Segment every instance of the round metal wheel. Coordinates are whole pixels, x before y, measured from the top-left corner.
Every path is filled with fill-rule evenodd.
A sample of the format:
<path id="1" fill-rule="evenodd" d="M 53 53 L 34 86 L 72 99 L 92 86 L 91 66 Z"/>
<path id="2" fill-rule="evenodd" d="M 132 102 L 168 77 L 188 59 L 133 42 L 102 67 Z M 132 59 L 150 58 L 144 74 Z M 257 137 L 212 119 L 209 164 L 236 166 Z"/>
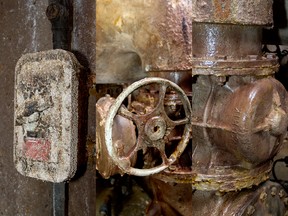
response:
<path id="1" fill-rule="evenodd" d="M 105 124 L 105 142 L 109 154 L 119 168 L 127 174 L 139 176 L 146 176 L 158 173 L 166 168 L 173 163 L 182 153 L 185 149 L 189 141 L 192 128 L 191 118 L 192 114 L 191 106 L 188 98 L 182 89 L 174 83 L 168 80 L 160 78 L 156 78 L 145 78 L 132 84 L 119 95 L 111 106 L 108 113 Z M 137 141 L 133 149 L 125 156 L 119 156 L 116 146 L 113 145 L 112 136 L 112 131 L 113 121 L 116 115 L 119 115 L 133 121 L 137 128 L 138 132 L 138 136 Z M 144 115 L 140 115 L 130 112 L 126 107 L 122 105 L 123 101 L 135 90 L 143 86 L 151 85 L 152 84 L 157 84 L 160 86 L 159 93 L 159 99 L 157 104 L 152 111 Z M 162 161 L 163 163 L 152 168 L 142 169 L 131 167 L 130 159 L 140 150 L 145 150 L 150 147 L 156 148 L 160 153 Z M 177 93 L 184 108 L 185 114 L 185 118 L 178 120 L 171 120 L 165 111 L 164 102 L 166 91 L 168 87 Z M 184 131 L 180 141 L 172 154 L 168 158 L 165 152 L 165 138 L 178 125 L 184 125 Z"/>

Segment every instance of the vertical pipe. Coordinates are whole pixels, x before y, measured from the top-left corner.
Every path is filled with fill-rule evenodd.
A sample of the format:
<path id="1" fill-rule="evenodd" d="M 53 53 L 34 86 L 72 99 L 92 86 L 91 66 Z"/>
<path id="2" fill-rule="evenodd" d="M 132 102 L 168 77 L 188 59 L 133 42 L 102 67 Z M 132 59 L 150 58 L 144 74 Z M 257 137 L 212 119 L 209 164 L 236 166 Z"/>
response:
<path id="1" fill-rule="evenodd" d="M 53 41 L 53 49 L 59 49 L 70 50 L 71 48 L 70 41 L 71 43 L 71 30 L 70 21 L 71 21 L 70 17 L 71 13 L 69 13 L 70 7 L 70 5 L 69 0 L 49 0 L 49 6 L 47 7 L 46 14 L 52 25 Z"/>
<path id="2" fill-rule="evenodd" d="M 71 31 L 72 29 L 70 23 L 72 13 L 70 13 L 70 0 L 49 0 L 48 3 L 49 4 L 46 10 L 46 15 L 50 21 L 52 26 L 53 40 L 53 49 L 61 49 L 70 51 L 71 47 Z M 68 208 L 67 203 L 68 189 L 68 185 L 64 182 L 62 183 L 53 183 L 53 216 L 63 216 L 67 215 L 67 210 Z"/>
<path id="3" fill-rule="evenodd" d="M 66 193 L 68 193 L 68 190 L 66 190 L 67 186 L 67 184 L 65 183 L 53 183 L 53 216 L 63 216 L 67 215 L 67 206 L 66 197 Z"/>

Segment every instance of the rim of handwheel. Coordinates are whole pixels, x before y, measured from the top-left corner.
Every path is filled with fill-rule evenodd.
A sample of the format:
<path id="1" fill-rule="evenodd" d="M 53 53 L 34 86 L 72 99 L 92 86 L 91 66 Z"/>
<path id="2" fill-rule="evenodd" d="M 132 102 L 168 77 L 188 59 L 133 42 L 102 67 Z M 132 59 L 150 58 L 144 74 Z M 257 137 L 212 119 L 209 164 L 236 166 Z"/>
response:
<path id="1" fill-rule="evenodd" d="M 111 106 L 108 113 L 105 123 L 105 142 L 107 149 L 109 155 L 118 167 L 124 172 L 131 175 L 140 176 L 145 176 L 152 175 L 158 173 L 162 171 L 168 167 L 182 154 L 186 147 L 188 143 L 190 138 L 190 134 L 192 126 L 191 121 L 192 109 L 188 98 L 183 90 L 176 84 L 166 79 L 160 78 L 152 77 L 150 78 L 145 78 L 136 82 L 135 82 L 128 87 L 116 98 L 114 102 Z M 166 162 L 167 164 L 162 163 L 161 165 L 156 166 L 152 168 L 143 168 L 143 169 L 131 167 L 129 161 L 126 159 L 121 158 L 117 155 L 115 147 L 113 145 L 112 135 L 113 131 L 113 121 L 124 100 L 134 91 L 139 88 L 143 86 L 149 85 L 150 84 L 164 84 L 168 87 L 172 87 L 181 97 L 182 104 L 184 108 L 186 119 L 187 117 L 187 123 L 185 123 L 184 131 L 175 151 L 171 154 Z"/>

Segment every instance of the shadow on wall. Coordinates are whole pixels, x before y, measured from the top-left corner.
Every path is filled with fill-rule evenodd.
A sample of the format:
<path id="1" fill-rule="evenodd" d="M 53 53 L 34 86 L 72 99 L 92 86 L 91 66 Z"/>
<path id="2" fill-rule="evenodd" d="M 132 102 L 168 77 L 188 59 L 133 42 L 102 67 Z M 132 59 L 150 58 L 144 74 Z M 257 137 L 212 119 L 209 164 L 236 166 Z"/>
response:
<path id="1" fill-rule="evenodd" d="M 274 0 L 273 5 L 273 19 L 274 23 L 273 28 L 264 29 L 263 32 L 263 43 L 266 44 L 279 44 L 277 45 L 284 44 L 288 44 L 288 34 L 287 23 L 287 13 L 286 11 L 288 10 L 286 0 Z"/>
<path id="2" fill-rule="evenodd" d="M 145 77 L 145 75 L 142 71 L 142 62 L 140 56 L 135 52 L 131 50 L 119 49 L 119 45 L 107 47 L 100 52 L 96 67 L 97 67 L 97 82 L 104 83 L 128 83 Z M 102 71 L 104 73 L 98 73 L 98 71 Z"/>

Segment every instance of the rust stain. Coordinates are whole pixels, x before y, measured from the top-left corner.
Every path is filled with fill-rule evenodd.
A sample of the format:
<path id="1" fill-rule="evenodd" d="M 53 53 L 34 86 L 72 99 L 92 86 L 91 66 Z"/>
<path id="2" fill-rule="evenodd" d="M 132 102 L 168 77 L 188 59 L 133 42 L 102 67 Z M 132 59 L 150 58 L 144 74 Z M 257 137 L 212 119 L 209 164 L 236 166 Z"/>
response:
<path id="1" fill-rule="evenodd" d="M 231 11 L 230 6 L 231 8 L 231 4 L 230 0 L 214 0 L 215 9 L 214 12 L 214 16 L 217 20 L 220 19 L 220 20 L 224 20 L 230 17 Z"/>

